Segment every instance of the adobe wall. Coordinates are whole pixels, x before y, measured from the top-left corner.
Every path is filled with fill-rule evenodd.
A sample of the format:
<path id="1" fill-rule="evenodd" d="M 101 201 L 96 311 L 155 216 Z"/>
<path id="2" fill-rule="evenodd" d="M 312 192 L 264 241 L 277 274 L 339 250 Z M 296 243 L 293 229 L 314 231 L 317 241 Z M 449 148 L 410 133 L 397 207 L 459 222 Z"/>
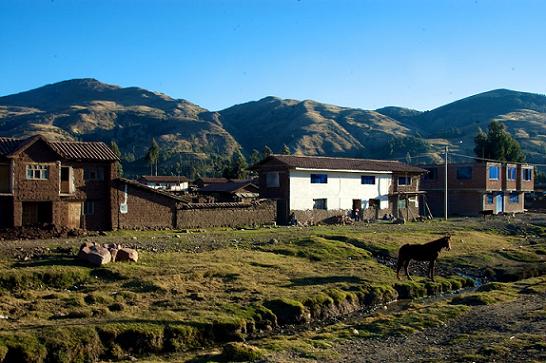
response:
<path id="1" fill-rule="evenodd" d="M 270 225 L 275 223 L 276 217 L 276 203 L 273 201 L 264 201 L 259 204 L 245 207 L 221 207 L 190 209 L 177 209 L 177 228 L 197 228 L 246 226 L 255 225 Z"/>
<path id="2" fill-rule="evenodd" d="M 111 211 L 112 219 L 112 229 L 118 229 L 165 228 L 176 228 L 176 200 L 169 198 L 158 193 L 118 181 L 113 183 L 112 194 L 112 207 Z M 125 189 L 124 185 L 127 185 L 127 213 L 122 213 L 119 205 L 125 201 Z"/>
<path id="3" fill-rule="evenodd" d="M 524 193 L 519 193 L 519 199 L 517 203 L 511 203 L 510 200 L 510 193 L 505 193 L 504 198 L 504 212 L 511 213 L 519 213 L 524 211 Z"/>

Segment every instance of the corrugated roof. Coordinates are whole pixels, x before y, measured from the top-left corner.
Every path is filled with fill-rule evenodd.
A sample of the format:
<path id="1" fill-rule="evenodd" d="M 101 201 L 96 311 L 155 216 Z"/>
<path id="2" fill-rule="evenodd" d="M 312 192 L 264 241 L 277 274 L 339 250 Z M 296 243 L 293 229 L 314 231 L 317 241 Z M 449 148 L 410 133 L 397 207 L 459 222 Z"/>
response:
<path id="1" fill-rule="evenodd" d="M 66 159 L 89 160 L 117 161 L 119 159 L 115 153 L 103 142 L 88 142 L 66 141 L 56 141 L 54 142 L 48 142 L 57 153 Z"/>
<path id="2" fill-rule="evenodd" d="M 27 139 L 18 139 L 6 137 L 0 137 L 0 155 L 2 156 L 6 156 L 10 154 L 20 147 L 26 140 Z"/>
<path id="3" fill-rule="evenodd" d="M 173 183 L 186 182 L 190 180 L 184 176 L 141 176 L 140 179 L 149 182 L 164 182 Z"/>
<path id="4" fill-rule="evenodd" d="M 281 163 L 290 168 L 324 169 L 337 170 L 350 170 L 373 171 L 407 172 L 416 173 L 426 173 L 424 169 L 396 161 L 365 159 L 329 157 L 311 156 L 281 155 L 271 155 L 253 167 L 253 169 L 258 169 L 263 165 L 273 162 Z"/>
<path id="5" fill-rule="evenodd" d="M 72 160 L 90 160 L 113 161 L 119 160 L 115 153 L 103 142 L 89 142 L 67 141 L 50 141 L 39 135 L 23 139 L 0 137 L 0 155 L 5 156 L 10 156 L 22 151 L 35 142 L 42 139 L 45 142 L 60 156 L 65 159 Z"/>
<path id="6" fill-rule="evenodd" d="M 177 201 L 186 203 L 191 201 L 191 198 L 187 196 L 176 195 L 159 189 L 155 189 L 147 186 L 136 181 L 124 178 L 119 178 L 115 181 L 119 183 L 124 183 L 149 192 L 153 194 L 157 194 Z"/>
<path id="7" fill-rule="evenodd" d="M 203 177 L 196 179 L 195 182 L 196 183 L 200 181 L 201 182 L 204 184 L 214 184 L 225 183 L 229 182 L 229 179 L 221 177 Z"/>

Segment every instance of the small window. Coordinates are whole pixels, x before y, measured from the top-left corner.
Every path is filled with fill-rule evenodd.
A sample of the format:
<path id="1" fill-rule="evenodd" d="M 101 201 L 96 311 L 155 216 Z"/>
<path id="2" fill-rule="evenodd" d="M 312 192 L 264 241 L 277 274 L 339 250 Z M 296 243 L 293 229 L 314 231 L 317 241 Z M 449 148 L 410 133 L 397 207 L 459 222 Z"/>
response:
<path id="1" fill-rule="evenodd" d="M 424 175 L 424 180 L 437 180 L 438 178 L 438 168 L 424 168 L 429 172 Z"/>
<path id="2" fill-rule="evenodd" d="M 407 177 L 407 176 L 405 177 L 399 177 L 398 180 L 398 185 L 411 185 L 411 177 Z"/>
<path id="3" fill-rule="evenodd" d="M 490 205 L 494 204 L 494 195 L 492 194 L 487 194 L 487 204 L 491 204 Z"/>
<path id="4" fill-rule="evenodd" d="M 87 180 L 100 180 L 98 181 L 104 180 L 104 168 L 102 167 L 85 167 L 84 170 L 84 179 Z"/>
<path id="5" fill-rule="evenodd" d="M 28 166 L 27 164 L 26 174 L 26 178 L 30 180 L 47 180 L 49 175 L 49 168 L 47 165 L 33 164 L 29 164 Z"/>
<path id="6" fill-rule="evenodd" d="M 515 167 L 508 167 L 507 170 L 507 180 L 511 180 L 512 181 L 516 180 L 517 176 L 517 168 Z"/>
<path id="7" fill-rule="evenodd" d="M 361 184 L 374 185 L 375 185 L 376 181 L 376 177 L 374 176 L 363 175 L 362 177 L 361 175 Z"/>
<path id="8" fill-rule="evenodd" d="M 94 215 L 95 210 L 94 209 L 95 204 L 94 201 L 85 201 L 84 204 L 84 215 Z"/>
<path id="9" fill-rule="evenodd" d="M 534 170 L 529 168 L 526 168 L 522 169 L 523 176 L 523 180 L 526 181 L 531 181 L 532 179 L 532 170 Z"/>
<path id="10" fill-rule="evenodd" d="M 517 192 L 511 192 L 509 198 L 510 203 L 516 204 L 519 203 L 519 193 Z"/>
<path id="11" fill-rule="evenodd" d="M 499 178 L 499 167 L 497 166 L 490 166 L 489 169 L 489 180 L 498 180 Z"/>
<path id="12" fill-rule="evenodd" d="M 327 182 L 327 174 L 311 174 L 310 178 L 312 184 L 318 184 L 316 183 L 322 184 L 326 184 Z"/>
<path id="13" fill-rule="evenodd" d="M 326 198 L 322 198 L 320 199 L 313 199 L 313 209 L 316 209 L 327 210 L 327 200 Z"/>
<path id="14" fill-rule="evenodd" d="M 464 166 L 466 167 L 458 167 L 457 170 L 457 179 L 460 180 L 468 180 L 472 179 L 472 167 L 468 166 Z"/>
<path id="15" fill-rule="evenodd" d="M 267 173 L 266 174 L 266 186 L 269 188 L 275 188 L 280 186 L 279 175 L 279 173 L 277 172 L 269 172 Z"/>

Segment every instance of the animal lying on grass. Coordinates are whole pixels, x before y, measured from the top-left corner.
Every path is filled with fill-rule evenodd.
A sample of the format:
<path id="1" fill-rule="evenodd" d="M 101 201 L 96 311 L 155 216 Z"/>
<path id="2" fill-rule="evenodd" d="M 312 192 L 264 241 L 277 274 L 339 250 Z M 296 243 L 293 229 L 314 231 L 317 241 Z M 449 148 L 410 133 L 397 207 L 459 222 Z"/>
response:
<path id="1" fill-rule="evenodd" d="M 399 273 L 402 266 L 404 266 L 405 274 L 411 281 L 412 279 L 408 272 L 408 267 L 411 260 L 424 261 L 430 261 L 427 276 L 434 282 L 434 268 L 435 260 L 437 259 L 442 248 L 444 248 L 449 251 L 451 249 L 450 242 L 451 235 L 446 236 L 441 238 L 424 244 L 404 244 L 399 250 L 397 266 L 397 278 L 400 279 Z"/>

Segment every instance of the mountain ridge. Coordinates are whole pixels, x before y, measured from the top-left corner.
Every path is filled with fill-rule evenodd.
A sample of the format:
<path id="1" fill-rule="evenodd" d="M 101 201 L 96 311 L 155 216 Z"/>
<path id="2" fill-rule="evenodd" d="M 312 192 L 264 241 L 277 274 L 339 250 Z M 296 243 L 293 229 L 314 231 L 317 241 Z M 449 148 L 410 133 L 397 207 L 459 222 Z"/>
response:
<path id="1" fill-rule="evenodd" d="M 373 110 L 368 110 L 328 104 L 312 100 L 283 99 L 276 96 L 267 96 L 255 101 L 244 102 L 218 111 L 211 111 L 184 99 L 176 99 L 165 94 L 136 87 L 122 87 L 101 82 L 93 78 L 81 78 L 54 83 L 26 91 L 0 97 L 0 136 L 27 136 L 38 132 L 50 138 L 114 141 L 118 143 L 128 166 L 134 165 L 139 174 L 147 171 L 143 158 L 152 137 L 156 138 L 163 149 L 165 172 L 173 172 L 174 168 L 187 173 L 217 174 L 235 150 L 242 149 L 248 156 L 253 149 L 261 150 L 267 145 L 278 152 L 285 143 L 295 153 L 309 155 L 325 155 L 354 157 L 391 158 L 437 150 L 434 146 L 449 143 L 459 152 L 472 153 L 473 138 L 479 128 L 486 128 L 491 120 L 500 120 L 522 145 L 530 160 L 544 162 L 546 151 L 546 95 L 503 89 L 497 89 L 470 96 L 427 111 L 421 111 L 395 106 L 388 106 Z"/>

